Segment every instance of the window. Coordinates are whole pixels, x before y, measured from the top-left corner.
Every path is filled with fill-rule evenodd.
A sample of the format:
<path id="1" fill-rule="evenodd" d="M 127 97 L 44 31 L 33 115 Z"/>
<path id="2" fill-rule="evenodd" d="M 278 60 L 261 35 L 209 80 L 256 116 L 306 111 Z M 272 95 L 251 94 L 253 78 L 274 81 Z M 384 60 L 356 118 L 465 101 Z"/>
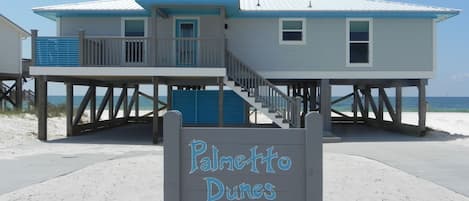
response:
<path id="1" fill-rule="evenodd" d="M 146 37 L 146 19 L 137 18 L 139 19 L 132 18 L 127 19 L 123 19 L 122 24 L 122 34 L 125 38 L 124 43 L 124 48 L 123 52 L 126 65 L 127 64 L 142 64 L 145 62 L 146 46 L 146 40 L 143 38 Z"/>
<path id="2" fill-rule="evenodd" d="M 279 23 L 280 29 L 279 38 L 280 44 L 291 45 L 300 45 L 305 44 L 306 38 L 305 33 L 306 27 L 305 23 L 305 19 L 292 19 L 294 18 L 289 19 L 285 18 L 287 19 L 280 19 Z"/>
<path id="3" fill-rule="evenodd" d="M 145 35 L 145 21 L 143 20 L 125 20 L 125 29 L 124 36 L 127 37 L 144 37 Z"/>
<path id="4" fill-rule="evenodd" d="M 347 66 L 354 67 L 372 67 L 372 23 L 371 19 L 348 19 L 347 22 Z"/>

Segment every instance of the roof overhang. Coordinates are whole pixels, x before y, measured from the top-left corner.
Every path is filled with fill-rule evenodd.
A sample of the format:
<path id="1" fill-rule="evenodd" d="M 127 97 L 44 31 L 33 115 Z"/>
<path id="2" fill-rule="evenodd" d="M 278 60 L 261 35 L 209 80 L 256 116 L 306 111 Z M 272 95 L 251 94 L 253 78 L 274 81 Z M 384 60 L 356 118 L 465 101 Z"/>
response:
<path id="1" fill-rule="evenodd" d="M 33 10 L 36 14 L 55 21 L 57 18 L 62 17 L 117 17 L 115 16 L 124 17 L 133 17 L 150 16 L 151 14 L 149 11 L 145 10 L 129 10 L 125 11 L 121 10 L 117 11 L 113 10 L 73 10 L 75 11 L 67 10 L 56 10 L 52 11 L 48 10 Z"/>
<path id="2" fill-rule="evenodd" d="M 441 12 L 434 12 L 412 11 L 251 11 L 241 10 L 236 17 L 244 18 L 255 17 L 314 17 L 335 18 L 352 17 L 363 18 L 367 17 L 380 18 L 432 18 L 437 20 L 438 22 L 446 20 L 459 14 L 460 10 L 449 11 Z"/>

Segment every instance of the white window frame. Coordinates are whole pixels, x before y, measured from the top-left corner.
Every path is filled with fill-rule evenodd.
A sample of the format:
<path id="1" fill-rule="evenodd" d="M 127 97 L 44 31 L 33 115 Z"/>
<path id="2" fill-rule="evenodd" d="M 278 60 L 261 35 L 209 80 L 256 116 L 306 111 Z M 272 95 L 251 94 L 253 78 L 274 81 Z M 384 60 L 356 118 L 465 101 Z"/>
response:
<path id="1" fill-rule="evenodd" d="M 144 37 L 148 37 L 148 18 L 142 17 L 127 17 L 125 18 L 121 18 L 121 35 L 122 37 L 126 37 L 125 34 L 125 21 L 130 20 L 143 20 L 144 22 Z"/>
<path id="2" fill-rule="evenodd" d="M 346 67 L 372 67 L 373 65 L 373 19 L 371 18 L 347 18 L 346 21 Z M 368 56 L 369 58 L 368 63 L 351 63 L 350 60 L 350 44 L 352 43 L 368 43 L 369 47 L 368 52 Z M 369 40 L 367 41 L 350 41 L 350 23 L 353 22 L 368 22 L 369 24 Z"/>
<path id="3" fill-rule="evenodd" d="M 144 34 L 143 38 L 147 38 L 148 36 L 148 18 L 144 17 L 124 17 L 122 18 L 121 19 L 121 37 L 124 38 L 131 38 L 134 36 L 125 36 L 125 22 L 128 20 L 143 20 L 144 22 Z M 125 56 L 126 52 L 125 45 L 126 40 L 123 40 L 122 43 L 122 49 L 121 53 L 122 57 L 121 63 L 122 63 L 126 65 L 144 65 L 148 63 L 148 46 L 146 40 L 144 43 L 144 49 L 145 53 L 143 56 L 143 62 L 141 63 L 134 63 L 130 62 L 130 63 L 125 61 Z M 140 37 L 136 37 L 134 38 L 138 38 Z"/>
<path id="4" fill-rule="evenodd" d="M 304 18 L 280 18 L 279 21 L 279 44 L 282 45 L 306 45 L 306 33 L 307 28 L 306 23 L 306 19 Z M 300 41 L 284 41 L 283 38 L 283 31 L 284 33 L 283 26 L 283 22 L 285 21 L 301 21 L 302 23 L 302 31 L 301 29 L 302 35 L 302 40 Z M 288 30 L 291 31 L 293 30 Z M 300 31 L 299 29 L 298 31 Z"/>

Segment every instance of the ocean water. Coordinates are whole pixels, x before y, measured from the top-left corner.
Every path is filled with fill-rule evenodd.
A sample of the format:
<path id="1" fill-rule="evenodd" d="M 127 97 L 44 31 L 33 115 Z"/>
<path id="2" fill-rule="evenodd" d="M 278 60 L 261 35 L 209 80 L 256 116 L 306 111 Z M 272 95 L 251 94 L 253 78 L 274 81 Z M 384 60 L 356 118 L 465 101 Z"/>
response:
<path id="1" fill-rule="evenodd" d="M 428 109 L 429 112 L 469 112 L 469 97 L 427 97 Z M 414 112 L 418 111 L 418 97 L 403 97 L 403 108 L 404 112 Z M 333 105 L 333 108 L 337 110 L 342 112 L 351 111 L 353 99 L 350 98 L 342 102 Z M 48 99 L 49 103 L 56 105 L 65 104 L 66 98 L 65 96 L 49 96 Z M 153 106 L 153 102 L 145 98 L 140 98 L 140 106 L 141 110 L 151 110 Z M 76 109 L 83 98 L 82 96 L 75 96 L 74 99 L 74 106 Z M 98 95 L 97 100 L 98 105 L 102 101 L 103 97 Z M 161 96 L 159 99 L 166 103 L 167 97 L 165 96 Z M 392 105 L 396 99 L 394 97 L 390 97 Z M 115 97 L 114 101 L 115 105 L 119 97 Z M 334 97 L 331 99 L 335 100 L 340 97 Z M 379 100 L 375 96 L 375 101 Z"/>

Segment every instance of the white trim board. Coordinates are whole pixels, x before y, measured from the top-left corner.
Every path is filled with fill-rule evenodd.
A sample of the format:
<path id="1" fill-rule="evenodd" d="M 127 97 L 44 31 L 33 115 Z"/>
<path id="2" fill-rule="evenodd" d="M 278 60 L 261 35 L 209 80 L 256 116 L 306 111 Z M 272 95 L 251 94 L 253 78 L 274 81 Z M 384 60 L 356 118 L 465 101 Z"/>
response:
<path id="1" fill-rule="evenodd" d="M 431 79 L 434 75 L 434 71 L 258 71 L 259 74 L 268 79 Z"/>
<path id="2" fill-rule="evenodd" d="M 51 76 L 73 76 L 102 77 L 113 77 L 117 76 L 128 77 L 146 77 L 155 76 L 178 77 L 225 77 L 226 73 L 226 68 L 203 68 L 199 67 L 195 68 L 175 67 L 43 67 L 31 66 L 30 69 L 30 74 L 36 76 L 40 75 Z"/>
<path id="3" fill-rule="evenodd" d="M 374 30 L 373 25 L 373 19 L 371 18 L 347 18 L 346 21 L 346 67 L 356 68 L 357 67 L 361 67 L 368 68 L 373 67 L 373 45 L 374 47 L 373 40 L 373 34 Z M 364 43 L 368 43 L 369 48 L 368 49 L 368 53 L 369 59 L 368 63 L 350 63 L 350 44 L 353 43 L 361 43 L 353 41 L 355 42 L 350 41 L 350 22 L 368 22 L 369 24 L 369 40 L 366 42 L 361 42 Z"/>
<path id="4" fill-rule="evenodd" d="M 307 43 L 307 23 L 306 18 L 279 18 L 279 22 L 278 20 L 279 26 L 279 44 L 282 45 L 306 45 Z M 301 29 L 302 35 L 302 41 L 284 41 L 283 38 L 283 30 L 284 32 L 283 25 L 283 21 L 301 21 L 302 23 L 302 31 Z M 295 31 L 299 31 L 301 30 L 297 30 Z"/>

